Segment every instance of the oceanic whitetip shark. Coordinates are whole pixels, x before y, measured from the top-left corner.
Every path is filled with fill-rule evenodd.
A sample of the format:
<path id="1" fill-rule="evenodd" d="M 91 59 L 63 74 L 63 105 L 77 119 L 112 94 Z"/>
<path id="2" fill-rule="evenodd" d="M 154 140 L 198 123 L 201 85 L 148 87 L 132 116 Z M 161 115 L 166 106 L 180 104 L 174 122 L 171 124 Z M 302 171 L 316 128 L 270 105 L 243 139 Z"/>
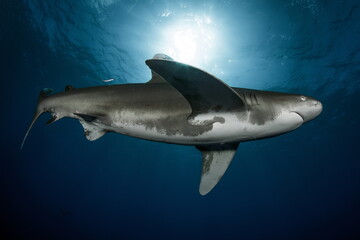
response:
<path id="1" fill-rule="evenodd" d="M 40 93 L 35 114 L 22 143 L 22 147 L 29 132 L 36 120 L 42 113 L 49 112 L 52 116 L 48 123 L 56 121 L 64 117 L 74 118 L 79 120 L 84 129 L 86 138 L 91 141 L 98 139 L 108 132 L 114 132 L 138 138 L 154 141 L 175 144 L 195 146 L 202 154 L 202 172 L 199 192 L 203 195 L 207 194 L 219 181 L 227 169 L 235 154 L 240 142 L 254 140 L 271 137 L 286 133 L 295 129 L 319 115 L 322 110 L 322 104 L 317 100 L 308 96 L 238 88 L 232 88 L 219 79 L 199 69 L 189 65 L 177 62 L 164 54 L 156 54 L 153 59 L 148 59 L 146 63 L 152 71 L 152 78 L 149 82 L 141 84 L 123 84 L 83 88 L 77 89 L 67 85 L 65 92 L 50 95 L 49 89 L 43 89 Z"/>

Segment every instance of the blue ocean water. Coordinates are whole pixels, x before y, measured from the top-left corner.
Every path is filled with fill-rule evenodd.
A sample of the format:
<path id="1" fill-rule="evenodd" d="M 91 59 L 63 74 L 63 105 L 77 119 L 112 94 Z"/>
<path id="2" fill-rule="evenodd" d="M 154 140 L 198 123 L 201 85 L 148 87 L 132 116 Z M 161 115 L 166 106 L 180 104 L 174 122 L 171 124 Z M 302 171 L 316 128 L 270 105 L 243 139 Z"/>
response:
<path id="1" fill-rule="evenodd" d="M 86 0 L 80 1 L 2 0 L 0 4 L 1 94 L 1 141 L 0 182 L 1 186 L 0 233 L 2 239 L 360 239 L 360 156 L 359 152 L 360 88 L 360 3 L 356 1 L 286 0 L 161 1 Z M 233 162 L 216 188 L 206 196 L 201 196 L 198 191 L 201 168 L 201 155 L 195 148 L 151 142 L 111 133 L 94 142 L 86 141 L 81 125 L 73 119 L 63 119 L 48 126 L 42 125 L 50 116 L 42 116 L 35 125 L 22 151 L 20 145 L 35 108 L 39 91 L 47 86 L 60 93 L 66 85 L 81 87 L 127 83 L 141 83 L 150 80 L 150 72 L 144 61 L 159 52 L 165 53 L 176 59 L 201 68 L 217 76 L 232 86 L 310 95 L 322 101 L 324 109 L 320 116 L 291 133 L 271 139 L 242 143 Z M 113 78 L 109 83 L 101 81 Z"/>

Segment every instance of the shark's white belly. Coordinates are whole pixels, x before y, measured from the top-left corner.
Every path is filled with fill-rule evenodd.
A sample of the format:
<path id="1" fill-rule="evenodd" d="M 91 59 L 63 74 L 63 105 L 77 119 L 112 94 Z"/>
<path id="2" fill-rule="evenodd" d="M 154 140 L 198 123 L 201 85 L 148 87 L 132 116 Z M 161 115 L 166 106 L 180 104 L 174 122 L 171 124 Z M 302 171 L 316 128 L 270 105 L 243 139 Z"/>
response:
<path id="1" fill-rule="evenodd" d="M 213 131 L 205 134 L 204 138 L 214 138 L 215 143 L 218 140 L 216 136 L 221 136 L 228 142 L 245 141 L 274 136 L 288 132 L 297 128 L 303 124 L 303 120 L 298 114 L 291 112 L 283 113 L 278 116 L 274 120 L 268 121 L 261 125 L 251 123 L 248 118 L 240 122 L 236 116 L 232 115 L 227 116 L 225 124 L 218 123 L 214 123 L 214 127 Z"/>
<path id="2" fill-rule="evenodd" d="M 149 125 L 141 123 L 135 120 L 131 121 L 120 121 L 115 123 L 110 126 L 103 126 L 99 125 L 99 127 L 122 134 L 144 139 L 155 141 L 187 145 L 194 145 L 219 143 L 254 140 L 255 139 L 269 137 L 281 134 L 295 129 L 303 123 L 303 119 L 298 114 L 291 112 L 280 114 L 275 120 L 268 121 L 261 125 L 252 123 L 246 118 L 240 121 L 235 115 L 230 113 L 225 116 L 223 116 L 225 120 L 224 123 L 215 122 L 210 130 L 204 132 L 199 134 L 184 134 L 182 131 L 169 133 L 168 129 L 165 128 L 161 129 L 154 127 L 149 127 Z M 191 123 L 185 122 L 184 124 L 189 124 Z"/>

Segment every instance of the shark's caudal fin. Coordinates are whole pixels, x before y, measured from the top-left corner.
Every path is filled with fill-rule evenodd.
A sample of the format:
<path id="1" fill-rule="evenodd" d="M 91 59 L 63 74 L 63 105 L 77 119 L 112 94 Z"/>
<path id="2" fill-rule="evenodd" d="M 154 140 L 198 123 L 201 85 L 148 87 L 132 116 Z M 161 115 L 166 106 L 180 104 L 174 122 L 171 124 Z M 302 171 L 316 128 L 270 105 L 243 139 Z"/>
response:
<path id="1" fill-rule="evenodd" d="M 43 88 L 45 89 L 41 90 L 38 98 L 38 102 L 34 116 L 28 129 L 23 139 L 20 149 L 22 149 L 28 135 L 32 127 L 38 118 L 42 113 L 44 113 L 43 109 L 40 109 L 39 107 L 39 103 L 50 94 L 53 90 L 49 88 Z"/>
<path id="2" fill-rule="evenodd" d="M 219 181 L 227 169 L 233 158 L 238 148 L 239 142 L 234 143 L 230 143 L 220 144 L 205 146 L 199 146 L 195 147 L 202 153 L 202 171 L 201 180 L 200 184 L 199 191 L 201 195 L 205 195 L 212 190 Z"/>
<path id="3" fill-rule="evenodd" d="M 22 149 L 28 135 L 32 127 L 36 121 L 37 119 L 43 112 L 39 111 L 36 111 L 33 118 L 31 123 L 23 139 L 20 149 Z"/>

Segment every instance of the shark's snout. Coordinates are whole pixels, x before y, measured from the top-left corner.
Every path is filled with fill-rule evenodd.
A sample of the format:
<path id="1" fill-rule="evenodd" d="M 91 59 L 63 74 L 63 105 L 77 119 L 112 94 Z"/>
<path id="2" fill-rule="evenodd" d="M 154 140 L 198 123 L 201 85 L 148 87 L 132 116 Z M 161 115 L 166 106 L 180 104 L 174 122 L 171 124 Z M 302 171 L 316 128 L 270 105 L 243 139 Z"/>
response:
<path id="1" fill-rule="evenodd" d="M 319 101 L 315 99 L 311 99 L 309 103 L 309 110 L 306 112 L 304 120 L 305 120 L 305 122 L 309 121 L 319 116 L 322 111 L 323 107 L 320 101 Z"/>
<path id="2" fill-rule="evenodd" d="M 304 123 L 309 121 L 319 116 L 323 109 L 322 103 L 316 99 L 310 98 L 310 99 L 306 101 L 306 103 L 297 109 L 296 113 L 297 113 L 303 118 L 304 122 Z"/>
<path id="3" fill-rule="evenodd" d="M 321 102 L 317 100 L 316 99 L 316 103 L 314 105 L 317 111 L 317 115 L 314 117 L 317 117 L 322 112 L 323 108 L 323 106 Z"/>

